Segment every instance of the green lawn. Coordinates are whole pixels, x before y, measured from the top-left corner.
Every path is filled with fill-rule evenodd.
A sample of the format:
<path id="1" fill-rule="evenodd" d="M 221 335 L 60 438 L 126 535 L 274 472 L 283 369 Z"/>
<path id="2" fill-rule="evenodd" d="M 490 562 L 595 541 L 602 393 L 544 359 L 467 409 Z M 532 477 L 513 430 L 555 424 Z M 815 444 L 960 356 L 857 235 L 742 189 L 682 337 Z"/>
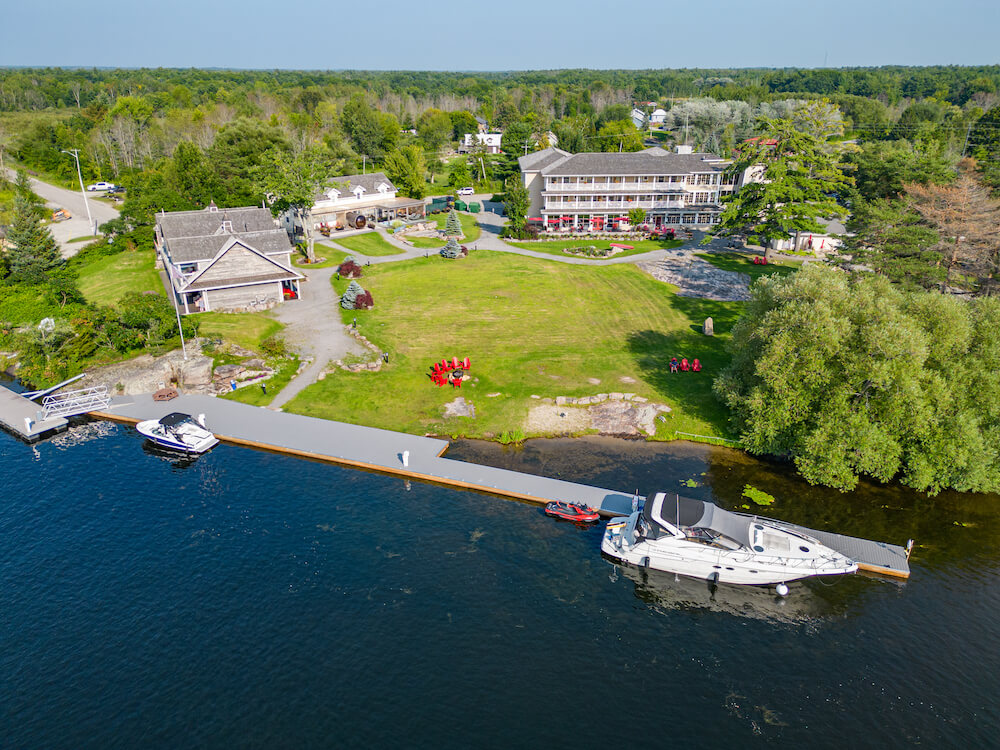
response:
<path id="1" fill-rule="evenodd" d="M 158 273 L 154 267 L 156 253 L 152 250 L 134 250 L 101 257 L 89 262 L 82 262 L 77 265 L 79 287 L 87 300 L 98 304 L 109 305 L 119 300 L 128 291 L 154 291 L 161 294 L 166 293 Z"/>
<path id="2" fill-rule="evenodd" d="M 262 340 L 281 331 L 284 325 L 263 313 L 235 313 L 208 312 L 197 315 L 200 324 L 199 336 L 222 339 L 252 351 L 258 351 Z"/>
<path id="3" fill-rule="evenodd" d="M 292 263 L 294 267 L 309 269 L 316 269 L 339 265 L 349 254 L 325 244 L 321 244 L 322 240 L 317 240 L 314 245 L 314 253 L 317 258 L 324 258 L 323 262 L 312 264 L 307 264 L 303 262 L 304 258 L 300 253 L 293 253 L 292 258 Z"/>
<path id="4" fill-rule="evenodd" d="M 482 233 L 474 214 L 458 212 L 459 219 L 462 227 L 464 237 L 460 241 L 461 245 L 477 241 Z M 445 244 L 445 240 L 434 237 L 414 237 L 409 239 L 416 248 L 442 248 Z M 435 220 L 439 229 L 444 230 L 447 219 L 447 213 L 441 213 L 427 218 Z"/>
<path id="5" fill-rule="evenodd" d="M 298 369 L 299 363 L 298 357 L 282 358 L 270 362 L 271 366 L 276 367 L 275 374 L 267 380 L 262 382 L 266 383 L 267 393 L 262 392 L 259 384 L 252 384 L 221 395 L 220 397 L 256 406 L 267 406 L 292 378 Z"/>
<path id="6" fill-rule="evenodd" d="M 87 242 L 100 239 L 100 235 L 92 235 L 88 236 L 83 236 L 69 239 L 67 242 L 70 243 Z"/>
<path id="7" fill-rule="evenodd" d="M 384 238 L 374 231 L 347 237 L 331 236 L 331 240 L 353 252 L 370 257 L 400 254 L 404 251 L 387 242 Z"/>
<path id="8" fill-rule="evenodd" d="M 599 249 L 609 248 L 612 240 L 592 240 L 585 237 L 577 237 L 569 240 L 514 241 L 506 240 L 507 244 L 523 249 L 556 255 L 562 257 L 572 257 L 562 251 L 568 248 L 584 246 L 593 246 Z M 685 243 L 680 240 L 647 240 L 634 241 L 622 240 L 613 242 L 632 246 L 633 250 L 626 250 L 611 257 L 618 258 L 650 252 L 655 250 L 676 248 L 681 246 Z"/>
<path id="9" fill-rule="evenodd" d="M 783 276 L 790 274 L 799 269 L 802 265 L 801 261 L 786 261 L 770 262 L 766 265 L 754 264 L 751 257 L 740 253 L 700 253 L 696 255 L 723 270 L 740 272 L 749 275 L 754 281 L 761 276 L 777 274 Z"/>
<path id="10" fill-rule="evenodd" d="M 591 395 L 623 390 L 669 404 L 675 410 L 658 435 L 672 438 L 674 429 L 704 435 L 728 436 L 725 410 L 711 392 L 711 378 L 729 359 L 723 346 L 743 305 L 677 297 L 670 288 L 628 264 L 600 267 L 581 267 L 500 253 L 475 253 L 465 259 L 453 262 L 436 256 L 367 268 L 360 284 L 374 293 L 375 307 L 372 311 L 342 311 L 345 323 L 356 316 L 362 333 L 390 355 L 389 365 L 379 373 L 337 373 L 303 391 L 286 409 L 299 413 L 421 434 L 426 432 L 486 437 L 522 428 L 534 394 L 542 397 Z M 471 357 L 473 377 L 460 392 L 434 386 L 426 375 L 432 362 L 451 356 Z M 475 403 L 476 417 L 443 421 L 441 408 L 460 394 Z M 669 374 L 670 357 L 700 358 L 706 369 L 701 373 Z M 699 329 L 706 316 L 714 317 L 717 337 L 704 337 Z M 638 380 L 633 385 L 620 382 L 625 375 Z M 589 384 L 588 378 L 600 378 L 601 384 Z"/>

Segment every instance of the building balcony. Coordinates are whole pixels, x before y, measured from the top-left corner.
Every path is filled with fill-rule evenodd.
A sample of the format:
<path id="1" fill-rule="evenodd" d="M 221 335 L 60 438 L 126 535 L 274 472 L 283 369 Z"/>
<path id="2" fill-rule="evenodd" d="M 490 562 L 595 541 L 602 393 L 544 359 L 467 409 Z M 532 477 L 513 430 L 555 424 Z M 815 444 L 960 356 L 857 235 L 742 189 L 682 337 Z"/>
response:
<path id="1" fill-rule="evenodd" d="M 639 192 L 674 192 L 699 189 L 703 190 L 718 187 L 719 183 L 700 184 L 681 182 L 632 182 L 617 183 L 549 183 L 544 186 L 544 192 L 562 193 L 585 192 L 620 192 L 624 191 Z"/>
<path id="2" fill-rule="evenodd" d="M 614 212 L 627 211 L 634 208 L 653 209 L 682 209 L 690 205 L 680 201 L 633 201 L 600 202 L 590 201 L 578 201 L 554 203 L 547 203 L 542 210 L 548 212 L 557 212 L 567 209 L 586 209 L 595 211 Z"/>

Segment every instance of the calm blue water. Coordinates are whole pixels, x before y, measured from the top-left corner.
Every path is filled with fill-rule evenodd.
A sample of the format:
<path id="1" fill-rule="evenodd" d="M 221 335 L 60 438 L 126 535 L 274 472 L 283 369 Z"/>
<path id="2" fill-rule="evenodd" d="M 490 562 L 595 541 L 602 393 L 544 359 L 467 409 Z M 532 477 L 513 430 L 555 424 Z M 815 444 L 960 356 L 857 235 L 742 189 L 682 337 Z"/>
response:
<path id="1" fill-rule="evenodd" d="M 703 486 L 688 493 L 733 501 L 749 475 L 760 486 L 790 493 L 782 518 L 835 521 L 842 514 L 893 530 L 892 542 L 918 532 L 913 577 L 905 586 L 857 577 L 798 585 L 783 604 L 757 590 L 719 588 L 620 571 L 599 557 L 600 530 L 553 522 L 533 506 L 314 463 L 224 445 L 185 467 L 150 454 L 133 429 L 105 424 L 73 429 L 66 437 L 31 448 L 0 432 L 0 746 L 5 748 L 352 747 L 457 748 L 667 746 L 681 743 L 826 748 L 903 746 L 980 748 L 998 745 L 1000 570 L 996 498 L 954 496 L 933 502 L 890 489 L 848 497 L 808 489 L 776 469 L 715 449 L 608 441 L 536 443 L 518 454 L 465 443 L 450 454 L 628 489 L 698 477 Z"/>

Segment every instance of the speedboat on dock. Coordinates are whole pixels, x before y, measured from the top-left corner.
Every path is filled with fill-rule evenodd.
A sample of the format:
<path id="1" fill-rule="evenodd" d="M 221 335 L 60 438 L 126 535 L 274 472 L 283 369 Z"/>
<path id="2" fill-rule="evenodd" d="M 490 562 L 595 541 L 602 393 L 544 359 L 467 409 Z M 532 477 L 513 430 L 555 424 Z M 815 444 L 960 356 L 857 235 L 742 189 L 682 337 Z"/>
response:
<path id="1" fill-rule="evenodd" d="M 713 504 L 687 498 L 671 497 L 661 492 L 646 500 L 641 510 L 609 522 L 602 540 L 601 551 L 610 558 L 636 566 L 674 573 L 721 583 L 752 585 L 779 584 L 808 577 L 854 573 L 858 567 L 854 561 L 824 545 L 814 538 L 773 520 L 724 510 Z"/>
<path id="2" fill-rule="evenodd" d="M 158 420 L 148 420 L 140 422 L 136 425 L 137 431 L 159 446 L 177 451 L 200 454 L 209 450 L 220 442 L 217 438 L 201 424 L 194 420 L 190 415 L 175 412 L 167 415 Z"/>

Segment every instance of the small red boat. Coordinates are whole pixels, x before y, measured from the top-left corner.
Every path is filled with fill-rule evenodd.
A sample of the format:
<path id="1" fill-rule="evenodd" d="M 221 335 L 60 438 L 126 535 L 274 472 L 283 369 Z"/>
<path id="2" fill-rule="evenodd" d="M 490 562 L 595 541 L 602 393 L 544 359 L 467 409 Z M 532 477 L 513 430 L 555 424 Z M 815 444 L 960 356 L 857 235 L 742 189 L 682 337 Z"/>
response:
<path id="1" fill-rule="evenodd" d="M 547 515 L 566 520 L 578 522 L 590 522 L 599 520 L 599 513 L 594 509 L 584 505 L 558 501 L 547 503 L 544 510 Z"/>

